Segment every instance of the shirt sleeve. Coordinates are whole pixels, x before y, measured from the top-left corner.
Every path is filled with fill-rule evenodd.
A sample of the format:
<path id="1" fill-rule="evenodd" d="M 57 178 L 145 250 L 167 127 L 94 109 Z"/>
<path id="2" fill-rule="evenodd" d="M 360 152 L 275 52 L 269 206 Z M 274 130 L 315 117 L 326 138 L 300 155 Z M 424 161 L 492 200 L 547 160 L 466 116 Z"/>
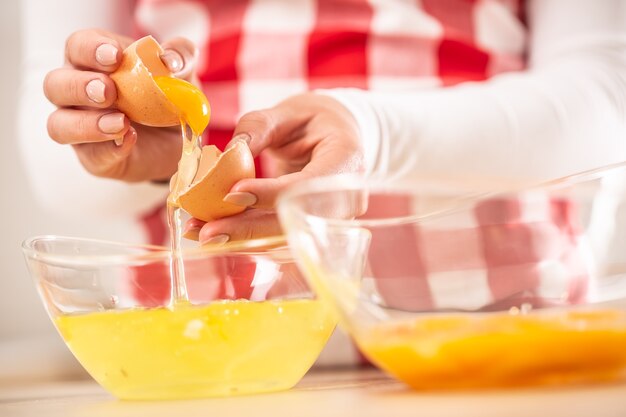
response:
<path id="1" fill-rule="evenodd" d="M 26 0 L 21 5 L 22 66 L 23 70 L 18 122 L 18 138 L 21 156 L 34 194 L 46 210 L 68 216 L 89 214 L 96 219 L 137 217 L 164 201 L 167 191 L 165 187 L 149 184 L 130 184 L 95 177 L 86 172 L 69 146 L 62 146 L 54 142 L 48 137 L 46 125 L 47 116 L 54 110 L 54 106 L 47 101 L 43 93 L 43 81 L 47 72 L 63 65 L 64 47 L 67 37 L 76 30 L 95 27 L 129 35 L 131 27 L 131 0 L 60 0 L 56 1 Z"/>
<path id="2" fill-rule="evenodd" d="M 359 90 L 331 90 L 325 92 L 343 103 L 359 122 L 370 174 L 405 179 L 428 176 L 451 178 L 494 178 L 527 181 L 543 180 L 626 160 L 626 9 L 622 0 L 534 0 L 528 4 L 528 18 L 530 27 L 529 64 L 527 71 L 499 75 L 485 82 L 465 83 L 454 87 L 401 93 L 366 92 Z"/>

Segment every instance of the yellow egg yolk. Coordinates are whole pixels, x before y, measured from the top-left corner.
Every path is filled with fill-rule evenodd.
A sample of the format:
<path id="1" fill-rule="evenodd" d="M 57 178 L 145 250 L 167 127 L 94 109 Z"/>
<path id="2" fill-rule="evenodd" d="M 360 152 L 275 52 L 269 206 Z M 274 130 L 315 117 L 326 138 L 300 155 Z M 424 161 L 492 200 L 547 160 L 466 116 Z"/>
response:
<path id="1" fill-rule="evenodd" d="M 202 134 L 209 122 L 210 116 L 210 108 L 208 100 L 200 89 L 188 82 L 177 78 L 166 76 L 153 77 L 156 83 L 166 96 L 179 110 L 181 114 L 181 118 L 190 128 L 194 134 L 198 136 Z"/>
<path id="2" fill-rule="evenodd" d="M 412 321 L 374 326 L 362 334 L 359 340 L 361 349 L 374 363 L 417 390 L 471 388 L 592 381 L 618 380 L 626 375 L 626 311 L 608 310 L 557 311 L 515 316 L 504 313 L 466 315 L 452 315 L 426 316 Z"/>

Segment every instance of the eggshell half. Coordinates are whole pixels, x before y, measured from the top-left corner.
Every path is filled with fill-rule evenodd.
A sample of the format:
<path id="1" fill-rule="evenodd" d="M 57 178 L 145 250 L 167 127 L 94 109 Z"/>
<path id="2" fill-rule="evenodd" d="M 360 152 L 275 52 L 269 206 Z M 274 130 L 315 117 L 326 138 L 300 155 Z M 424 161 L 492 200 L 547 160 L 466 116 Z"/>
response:
<path id="1" fill-rule="evenodd" d="M 121 63 L 118 69 L 110 75 L 116 85 L 118 98 L 116 104 L 118 108 L 128 116 L 131 120 L 144 125 L 159 127 L 172 126 L 180 124 L 179 110 L 167 98 L 154 81 L 153 76 L 171 76 L 170 72 L 160 59 L 163 50 L 153 37 L 147 36 L 136 41 L 124 50 Z"/>
<path id="2" fill-rule="evenodd" d="M 247 144 L 243 142 L 238 142 L 223 153 L 213 145 L 203 147 L 200 163 L 195 177 L 189 188 L 178 197 L 177 202 L 180 207 L 192 216 L 203 221 L 211 221 L 243 212 L 247 208 L 225 202 L 222 199 L 228 194 L 233 185 L 242 179 L 255 177 L 255 170 L 253 157 Z"/>

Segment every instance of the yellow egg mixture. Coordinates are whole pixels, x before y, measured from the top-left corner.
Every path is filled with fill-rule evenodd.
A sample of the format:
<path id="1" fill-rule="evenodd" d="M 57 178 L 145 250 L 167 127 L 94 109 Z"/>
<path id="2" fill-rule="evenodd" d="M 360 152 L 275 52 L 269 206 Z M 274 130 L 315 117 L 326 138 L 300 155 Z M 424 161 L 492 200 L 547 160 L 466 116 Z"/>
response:
<path id="1" fill-rule="evenodd" d="M 433 316 L 395 325 L 381 325 L 361 334 L 359 346 L 374 363 L 414 388 L 422 390 L 491 387 L 532 384 L 613 380 L 626 375 L 626 312 L 618 310 L 566 311 L 550 313 L 533 313 L 528 315 L 488 314 L 472 317 L 456 315 Z"/>
<path id="2" fill-rule="evenodd" d="M 290 388 L 299 380 L 313 363 L 334 328 L 334 318 L 319 300 L 307 300 L 252 302 L 242 300 L 221 302 L 203 306 L 177 305 L 173 310 L 165 308 L 140 310 L 112 311 L 56 318 L 56 325 L 72 351 L 84 367 L 101 385 L 120 398 L 145 399 L 165 399 L 242 394 L 248 392 L 263 392 Z"/>
<path id="3" fill-rule="evenodd" d="M 136 399 L 171 399 L 270 391 L 290 388 L 299 380 L 313 363 L 334 328 L 335 320 L 329 310 L 316 300 L 269 301 L 260 302 L 240 301 L 219 301 L 203 306 L 193 306 L 188 301 L 181 251 L 181 226 L 177 197 L 191 183 L 198 169 L 201 152 L 201 136 L 209 121 L 209 104 L 203 93 L 193 85 L 177 78 L 164 76 L 153 78 L 169 101 L 177 107 L 180 113 L 183 147 L 176 177 L 172 182 L 168 199 L 168 217 L 171 241 L 171 254 L 172 297 L 168 308 L 111 311 L 59 317 L 55 319 L 58 329 L 77 358 L 98 382 L 119 398 Z"/>

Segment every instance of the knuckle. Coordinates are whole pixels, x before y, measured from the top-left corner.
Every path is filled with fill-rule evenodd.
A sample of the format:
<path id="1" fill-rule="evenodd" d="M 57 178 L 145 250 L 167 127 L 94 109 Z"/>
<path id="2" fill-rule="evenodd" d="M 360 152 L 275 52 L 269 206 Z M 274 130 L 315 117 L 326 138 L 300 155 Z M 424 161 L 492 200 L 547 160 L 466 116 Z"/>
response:
<path id="1" fill-rule="evenodd" d="M 242 117 L 242 122 L 250 124 L 255 124 L 260 125 L 264 127 L 272 127 L 272 118 L 270 114 L 266 111 L 260 110 L 256 110 L 258 111 L 253 111 L 248 113 Z"/>
<path id="2" fill-rule="evenodd" d="M 68 101 L 75 104 L 79 104 L 85 102 L 84 95 L 84 89 L 82 86 L 83 83 L 80 77 L 74 77 L 66 86 L 66 92 Z"/>
<path id="3" fill-rule="evenodd" d="M 88 137 L 90 130 L 89 121 L 86 119 L 88 119 L 85 114 L 81 114 L 76 118 L 75 127 L 75 132 L 77 137 L 81 139 Z"/>
<path id="4" fill-rule="evenodd" d="M 69 62 L 73 65 L 80 64 L 81 58 L 85 57 L 90 52 L 89 49 L 90 44 L 89 39 L 93 31 L 91 30 L 80 30 L 74 32 L 67 38 L 66 43 L 66 56 Z"/>

